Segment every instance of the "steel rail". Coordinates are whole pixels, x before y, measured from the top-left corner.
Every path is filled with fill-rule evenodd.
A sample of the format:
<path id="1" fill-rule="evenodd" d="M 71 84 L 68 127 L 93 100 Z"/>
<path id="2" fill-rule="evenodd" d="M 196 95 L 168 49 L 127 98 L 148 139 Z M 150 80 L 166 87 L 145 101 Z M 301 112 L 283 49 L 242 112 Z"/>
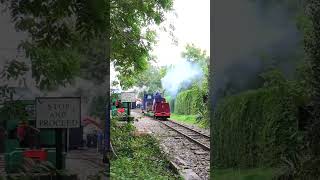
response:
<path id="1" fill-rule="evenodd" d="M 210 147 L 209 147 L 206 145 L 193 138 L 186 134 L 172 127 L 166 123 L 162 121 L 158 121 L 161 123 L 173 130 L 184 136 L 188 139 L 202 147 L 204 150 L 210 151 Z M 182 125 L 181 127 L 183 127 Z"/>
<path id="2" fill-rule="evenodd" d="M 190 128 L 191 127 L 188 127 L 182 124 L 178 123 L 171 119 L 167 119 L 169 120 L 169 122 L 176 124 L 185 128 L 196 133 L 206 137 L 207 138 L 211 139 L 209 138 L 211 137 L 207 135 L 202 133 Z"/>

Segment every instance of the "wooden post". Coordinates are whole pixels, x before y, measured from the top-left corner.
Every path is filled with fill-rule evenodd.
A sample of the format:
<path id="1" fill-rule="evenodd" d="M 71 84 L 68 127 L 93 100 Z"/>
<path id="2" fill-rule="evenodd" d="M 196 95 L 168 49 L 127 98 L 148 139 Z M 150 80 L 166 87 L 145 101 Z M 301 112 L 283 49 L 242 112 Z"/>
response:
<path id="1" fill-rule="evenodd" d="M 59 128 L 57 128 L 56 130 L 55 128 L 55 133 L 56 149 L 56 167 L 59 171 L 60 170 L 63 168 L 62 153 L 63 150 L 62 149 L 63 145 L 62 140 L 62 134 L 63 130 Z"/>
<path id="2" fill-rule="evenodd" d="M 130 102 L 128 102 L 128 116 L 130 116 L 130 111 L 132 103 Z"/>
<path id="3" fill-rule="evenodd" d="M 96 136 L 97 134 L 97 139 L 96 148 L 97 154 L 99 151 L 99 141 L 100 143 L 99 139 L 99 135 L 98 131 L 99 131 L 96 127 L 97 132 Z"/>
<path id="4" fill-rule="evenodd" d="M 69 150 L 69 146 L 70 140 L 69 141 L 70 137 L 70 130 L 71 129 L 67 128 L 67 148 L 66 152 L 70 151 Z"/>
<path id="5" fill-rule="evenodd" d="M 104 148 L 103 163 L 105 163 L 106 169 L 107 177 L 109 177 L 110 171 L 110 143 L 111 145 L 110 138 L 110 116 L 109 103 L 107 103 L 106 108 L 106 117 L 105 122 L 106 122 L 105 126 L 104 139 Z"/>

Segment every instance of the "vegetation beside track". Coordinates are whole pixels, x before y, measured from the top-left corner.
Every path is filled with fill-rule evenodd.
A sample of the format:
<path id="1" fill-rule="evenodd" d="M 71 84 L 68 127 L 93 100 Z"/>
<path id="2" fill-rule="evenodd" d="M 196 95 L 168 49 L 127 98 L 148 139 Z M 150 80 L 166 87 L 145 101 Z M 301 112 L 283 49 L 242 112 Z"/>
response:
<path id="1" fill-rule="evenodd" d="M 277 175 L 277 170 L 269 168 L 255 168 L 257 169 L 238 170 L 235 169 L 215 170 L 213 177 L 214 179 L 223 180 L 265 180 L 269 180 L 275 178 Z"/>
<path id="2" fill-rule="evenodd" d="M 179 93 L 175 100 L 174 108 L 174 112 L 177 114 L 184 115 L 189 115 L 196 114 L 198 111 L 198 107 L 202 106 L 201 105 L 202 99 L 202 95 L 199 91 L 198 89 L 189 89 L 191 90 L 186 90 Z"/>
<path id="3" fill-rule="evenodd" d="M 220 168 L 247 168 L 258 167 L 276 164 L 281 167 L 281 175 L 278 179 L 319 179 L 320 175 L 320 160 L 319 147 L 320 136 L 319 131 L 320 125 L 319 121 L 320 107 L 319 99 L 320 95 L 320 80 L 319 76 L 320 72 L 320 50 L 319 46 L 320 38 L 319 34 L 320 30 L 319 18 L 320 6 L 317 1 L 289 1 L 283 4 L 284 8 L 290 9 L 290 20 L 295 20 L 298 29 L 302 35 L 301 40 L 303 46 L 297 47 L 291 53 L 285 48 L 281 48 L 279 52 L 272 52 L 268 55 L 270 60 L 275 60 L 270 67 L 266 66 L 265 72 L 272 68 L 281 70 L 285 76 L 280 78 L 276 76 L 270 76 L 268 81 L 265 82 L 269 87 L 278 88 L 277 91 L 264 87 L 257 89 L 260 85 L 251 80 L 245 89 L 255 89 L 255 90 L 244 92 L 242 87 L 231 84 L 237 81 L 242 80 L 244 76 L 240 76 L 240 78 L 233 78 L 234 82 L 230 82 L 228 86 L 220 92 L 222 100 L 215 110 L 215 115 L 212 121 L 212 127 L 214 128 L 211 132 L 213 146 L 218 148 L 212 152 L 211 157 L 213 157 L 212 164 Z M 300 65 L 297 68 L 299 72 L 289 77 L 287 69 L 292 63 L 293 66 Z M 273 6 L 281 6 L 279 2 L 275 3 L 268 0 L 269 5 L 265 6 L 265 10 Z M 284 63 L 284 58 L 279 58 L 286 53 L 289 55 L 288 62 Z M 228 74 L 224 72 L 223 76 L 215 73 L 213 77 L 222 77 Z M 234 73 L 244 68 L 231 68 Z M 218 99 L 218 89 L 214 100 Z M 212 169 L 213 176 L 217 171 Z M 241 92 L 243 93 L 236 95 L 233 94 Z M 297 52 L 302 51 L 301 56 Z M 245 74 L 243 70 L 240 74 Z M 259 5 L 259 9 L 263 7 Z"/>
<path id="4" fill-rule="evenodd" d="M 207 53 L 196 46 L 192 44 L 193 45 L 187 45 L 185 50 L 183 54 L 183 58 L 192 63 L 198 64 L 201 68 L 203 75 L 200 79 L 195 79 L 191 80 L 191 84 L 189 85 L 183 84 L 185 85 L 181 86 L 176 97 L 174 98 L 170 98 L 169 102 L 173 113 L 180 116 L 181 114 L 181 118 L 177 117 L 180 119 L 188 122 L 192 119 L 198 125 L 201 127 L 207 127 L 208 129 L 210 123 L 209 119 L 208 100 L 208 79 L 209 71 L 208 64 L 210 57 L 206 54 Z M 193 116 L 195 118 L 189 118 Z M 182 116 L 187 115 L 189 116 Z"/>
<path id="5" fill-rule="evenodd" d="M 215 128 L 213 145 L 217 148 L 214 154 L 216 165 L 223 167 L 253 167 L 278 164 L 281 162 L 281 157 L 288 157 L 288 149 L 297 145 L 299 136 L 297 113 L 298 109 L 295 104 L 293 97 L 288 95 L 287 89 L 271 88 L 265 88 L 257 90 L 250 91 L 226 98 L 217 108 L 214 124 Z"/>
<path id="6" fill-rule="evenodd" d="M 201 128 L 209 128 L 207 124 L 203 121 L 198 121 L 197 119 L 197 115 L 181 115 L 173 113 L 172 112 L 170 119 L 180 122 L 192 125 L 194 125 Z"/>
<path id="7" fill-rule="evenodd" d="M 170 119 L 178 121 L 189 124 L 198 125 L 199 125 L 197 121 L 196 120 L 196 115 L 181 115 L 173 113 L 172 112 Z"/>
<path id="8" fill-rule="evenodd" d="M 303 158 L 303 149 L 301 148 L 305 137 L 302 125 L 303 118 L 301 119 L 299 112 L 299 108 L 303 105 L 307 98 L 306 94 L 303 90 L 303 82 L 286 80 L 278 71 L 273 71 L 265 75 L 265 85 L 261 88 L 244 92 L 234 95 L 226 97 L 218 103 L 214 116 L 213 126 L 215 130 L 212 134 L 213 146 L 217 147 L 213 153 L 213 160 L 217 169 L 227 169 L 234 168 L 234 173 L 230 169 L 229 176 L 238 172 L 236 169 L 240 169 L 245 178 L 247 173 L 256 179 L 264 179 L 257 176 L 270 177 L 270 171 L 257 171 L 249 169 L 261 167 L 273 167 L 282 171 L 281 177 L 289 174 L 298 173 L 297 169 L 301 166 L 299 158 Z M 228 175 L 221 176 L 227 179 Z M 271 173 L 275 177 L 277 174 Z"/>
<path id="9" fill-rule="evenodd" d="M 170 103 L 171 107 L 174 106 L 174 110 L 171 116 L 171 119 L 191 124 L 197 125 L 198 127 L 205 128 L 209 128 L 209 117 L 208 113 L 207 102 L 203 102 L 203 97 L 206 94 L 205 89 L 200 88 L 197 86 L 193 86 L 191 89 L 180 92 L 174 101 Z"/>
<path id="10" fill-rule="evenodd" d="M 169 162 L 164 154 L 160 150 L 158 142 L 152 137 L 148 135 L 142 136 L 133 136 L 134 128 L 132 124 L 126 123 L 119 125 L 116 119 L 112 119 L 111 130 L 111 141 L 117 157 L 114 157 L 111 161 L 111 179 L 160 179 L 179 179 L 181 178 L 171 170 L 169 166 Z"/>

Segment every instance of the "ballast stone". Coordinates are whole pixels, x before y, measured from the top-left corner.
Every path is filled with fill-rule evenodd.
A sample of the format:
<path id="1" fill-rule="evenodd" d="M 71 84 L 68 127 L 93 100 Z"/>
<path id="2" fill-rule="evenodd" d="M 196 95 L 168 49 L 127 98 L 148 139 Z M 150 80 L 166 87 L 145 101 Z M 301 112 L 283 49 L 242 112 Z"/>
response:
<path id="1" fill-rule="evenodd" d="M 201 178 L 191 169 L 186 169 L 182 171 L 182 175 L 184 179 L 185 180 L 201 180 Z"/>

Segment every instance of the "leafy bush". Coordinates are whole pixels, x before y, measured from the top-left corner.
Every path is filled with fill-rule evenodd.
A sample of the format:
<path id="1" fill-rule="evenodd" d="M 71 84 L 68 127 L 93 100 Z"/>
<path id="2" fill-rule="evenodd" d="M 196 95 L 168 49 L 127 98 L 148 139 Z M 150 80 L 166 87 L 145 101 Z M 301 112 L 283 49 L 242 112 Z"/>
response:
<path id="1" fill-rule="evenodd" d="M 169 104 L 171 113 L 174 113 L 175 111 L 174 107 L 175 105 L 175 99 L 170 96 L 166 96 L 165 98 Z"/>
<path id="2" fill-rule="evenodd" d="M 196 121 L 201 123 L 204 127 L 209 127 L 209 113 L 207 101 L 203 98 L 207 97 L 208 93 L 207 89 L 200 87 L 196 85 L 191 88 L 191 89 L 180 92 L 177 97 L 174 101 L 174 113 L 178 115 L 196 115 Z"/>
<path id="3" fill-rule="evenodd" d="M 107 178 L 105 177 L 108 177 L 106 173 L 102 171 L 98 173 L 97 174 L 88 176 L 87 179 L 88 180 L 103 180 Z"/>
<path id="4" fill-rule="evenodd" d="M 200 90 L 198 89 L 190 89 L 192 90 L 187 90 L 180 93 L 178 95 L 175 101 L 175 112 L 176 114 L 187 115 L 193 115 L 198 113 L 198 109 L 197 107 L 201 106 L 202 100 L 202 95 Z"/>
<path id="5" fill-rule="evenodd" d="M 224 180 L 276 180 L 277 177 L 279 172 L 278 173 L 276 169 L 266 168 L 257 168 L 253 169 L 248 169 L 244 170 L 236 169 L 229 169 L 219 170 L 215 169 L 215 173 L 213 175 L 213 179 Z"/>
<path id="6" fill-rule="evenodd" d="M 260 89 L 248 91 L 237 95 L 228 97 L 219 103 L 215 112 L 214 118 L 212 122 L 215 130 L 213 133 L 214 159 L 215 165 L 219 168 L 226 168 L 237 167 L 241 168 L 256 167 L 268 167 L 280 164 L 281 157 L 285 156 L 288 151 L 298 143 L 294 136 L 298 131 L 297 105 L 294 97 L 288 86 L 278 86 L 273 87 L 265 87 Z"/>

